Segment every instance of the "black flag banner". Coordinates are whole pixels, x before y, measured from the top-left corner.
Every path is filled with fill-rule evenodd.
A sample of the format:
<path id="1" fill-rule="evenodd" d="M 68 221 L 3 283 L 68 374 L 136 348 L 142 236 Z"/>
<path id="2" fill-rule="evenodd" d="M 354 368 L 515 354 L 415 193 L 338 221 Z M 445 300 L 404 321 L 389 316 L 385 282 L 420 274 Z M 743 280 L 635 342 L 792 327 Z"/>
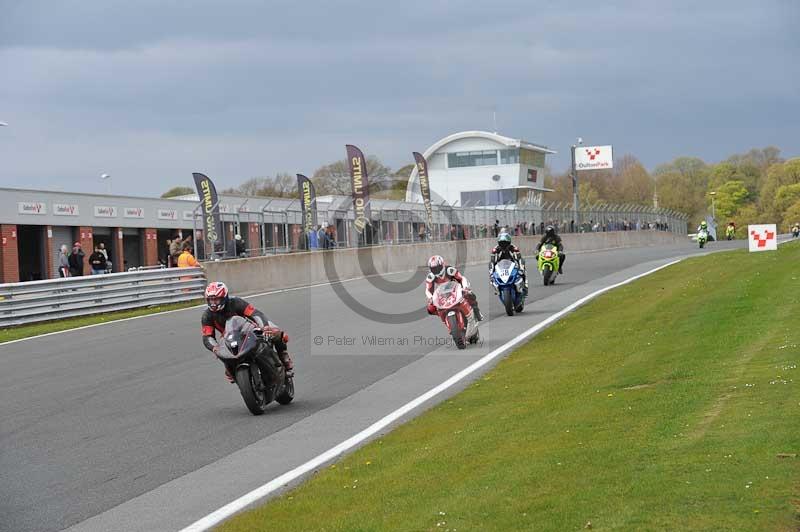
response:
<path id="1" fill-rule="evenodd" d="M 423 155 L 417 152 L 413 152 L 419 179 L 420 191 L 425 209 L 427 218 L 427 230 L 428 234 L 431 234 L 433 227 L 433 218 L 429 178 L 427 170 L 427 163 Z"/>
<path id="2" fill-rule="evenodd" d="M 210 178 L 201 173 L 193 173 L 195 183 L 202 207 L 203 221 L 203 228 L 205 235 L 205 240 L 212 244 L 212 249 L 214 249 L 221 236 L 222 229 L 221 224 L 219 203 L 216 189 Z"/>
<path id="3" fill-rule="evenodd" d="M 348 162 L 350 170 L 353 201 L 355 213 L 355 220 L 354 224 L 358 233 L 363 234 L 365 228 L 369 223 L 370 216 L 369 201 L 369 185 L 367 172 L 366 161 L 363 154 L 359 148 L 353 145 L 346 145 Z"/>
<path id="4" fill-rule="evenodd" d="M 313 230 L 313 227 L 317 218 L 316 205 L 316 198 L 314 186 L 310 179 L 301 174 L 297 174 L 298 188 L 302 212 L 303 228 L 304 232 L 308 233 Z"/>

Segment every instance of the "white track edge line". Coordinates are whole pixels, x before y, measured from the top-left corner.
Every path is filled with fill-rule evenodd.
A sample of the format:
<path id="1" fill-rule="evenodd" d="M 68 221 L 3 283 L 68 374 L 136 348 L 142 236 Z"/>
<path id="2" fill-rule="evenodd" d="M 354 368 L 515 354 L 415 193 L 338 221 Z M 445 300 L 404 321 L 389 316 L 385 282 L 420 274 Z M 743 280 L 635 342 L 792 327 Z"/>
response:
<path id="1" fill-rule="evenodd" d="M 567 314 L 591 300 L 604 293 L 678 263 L 685 259 L 680 258 L 591 293 L 576 301 L 515 337 L 449 378 L 447 380 L 407 403 L 346 440 L 297 467 L 279 476 L 242 496 L 184 528 L 180 532 L 203 532 L 218 524 L 252 504 L 257 502 L 287 484 L 355 447 L 432 398 L 456 384 L 468 376 Z"/>

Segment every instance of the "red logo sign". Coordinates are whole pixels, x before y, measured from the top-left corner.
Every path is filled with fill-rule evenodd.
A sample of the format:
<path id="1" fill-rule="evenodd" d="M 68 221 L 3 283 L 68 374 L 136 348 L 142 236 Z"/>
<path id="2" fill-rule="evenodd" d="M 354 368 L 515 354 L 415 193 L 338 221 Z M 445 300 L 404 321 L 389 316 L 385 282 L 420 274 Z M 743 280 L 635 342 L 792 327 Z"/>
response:
<path id="1" fill-rule="evenodd" d="M 594 148 L 593 150 L 587 149 L 585 150 L 587 155 L 589 156 L 590 161 L 594 161 L 597 156 L 602 152 L 599 148 Z"/>
<path id="2" fill-rule="evenodd" d="M 754 230 L 750 232 L 753 239 L 757 244 L 757 247 L 761 248 L 766 247 L 767 242 L 775 238 L 775 233 L 771 231 L 765 231 L 763 238 L 760 232 Z"/>

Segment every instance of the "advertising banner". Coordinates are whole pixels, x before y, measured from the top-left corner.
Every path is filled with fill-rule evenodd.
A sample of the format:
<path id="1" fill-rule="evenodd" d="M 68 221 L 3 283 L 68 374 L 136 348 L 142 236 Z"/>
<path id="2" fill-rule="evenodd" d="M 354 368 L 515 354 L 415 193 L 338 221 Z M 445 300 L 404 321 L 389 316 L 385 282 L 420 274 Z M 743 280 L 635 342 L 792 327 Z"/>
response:
<path id="1" fill-rule="evenodd" d="M 79 216 L 79 209 L 78 205 L 74 204 L 69 204 L 53 203 L 53 215 L 64 216 Z"/>
<path id="2" fill-rule="evenodd" d="M 158 209 L 157 214 L 157 218 L 163 220 L 178 220 L 178 215 L 177 210 L 169 209 Z"/>
<path id="3" fill-rule="evenodd" d="M 304 232 L 308 233 L 312 231 L 317 219 L 316 204 L 316 198 L 314 186 L 310 179 L 301 174 L 297 174 L 298 189 L 302 212 L 303 228 Z"/>
<path id="4" fill-rule="evenodd" d="M 123 217 L 128 218 L 144 218 L 144 212 L 143 208 L 137 207 L 125 207 L 123 213 Z"/>
<path id="5" fill-rule="evenodd" d="M 217 243 L 220 239 L 222 232 L 220 213 L 217 191 L 212 181 L 208 177 L 201 173 L 193 173 L 193 175 L 202 207 L 203 219 L 203 229 L 205 233 L 206 240 L 213 245 Z"/>
<path id="6" fill-rule="evenodd" d="M 94 205 L 94 216 L 104 218 L 112 218 L 117 217 L 117 211 L 116 207 L 110 206 L 98 206 Z"/>
<path id="7" fill-rule="evenodd" d="M 367 171 L 366 160 L 363 154 L 359 148 L 353 145 L 346 145 L 347 155 L 351 178 L 352 192 L 355 215 L 355 220 L 354 224 L 358 233 L 363 234 L 365 228 L 369 223 L 370 216 L 369 199 L 369 185 Z"/>
<path id="8" fill-rule="evenodd" d="M 430 185 L 427 169 L 427 163 L 423 155 L 417 152 L 413 152 L 417 170 L 420 187 L 420 191 L 425 209 L 426 213 L 427 227 L 427 233 L 430 235 L 433 230 L 433 220 Z"/>
<path id="9" fill-rule="evenodd" d="M 575 166 L 576 170 L 594 170 L 609 169 L 613 168 L 613 153 L 612 146 L 609 145 L 605 146 L 593 146 L 587 147 L 578 145 L 575 149 Z"/>
<path id="10" fill-rule="evenodd" d="M 778 246 L 777 241 L 777 231 L 776 224 L 761 224 L 757 225 L 748 225 L 748 231 L 749 251 L 752 252 L 772 250 L 773 251 L 777 250 Z"/>
<path id="11" fill-rule="evenodd" d="M 18 202 L 18 214 L 24 214 L 43 215 L 47 213 L 47 209 L 45 204 L 41 202 Z"/>

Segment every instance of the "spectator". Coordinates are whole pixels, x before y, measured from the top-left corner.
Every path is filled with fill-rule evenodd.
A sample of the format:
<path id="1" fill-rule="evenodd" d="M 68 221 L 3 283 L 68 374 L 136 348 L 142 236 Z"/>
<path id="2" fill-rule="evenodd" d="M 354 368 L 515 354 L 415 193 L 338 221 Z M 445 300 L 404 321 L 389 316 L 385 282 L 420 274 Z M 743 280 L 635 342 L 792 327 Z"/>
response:
<path id="1" fill-rule="evenodd" d="M 100 250 L 99 244 L 94 246 L 94 251 L 89 257 L 89 262 L 91 270 L 91 275 L 101 275 L 106 273 L 107 266 L 107 262 L 104 254 Z"/>
<path id="2" fill-rule="evenodd" d="M 182 244 L 179 238 L 176 237 L 172 240 L 167 240 L 168 250 L 169 255 L 168 260 L 168 267 L 176 267 L 178 258 L 180 256 L 182 248 Z"/>
<path id="3" fill-rule="evenodd" d="M 335 230 L 333 224 L 329 224 L 326 230 L 325 234 L 327 241 L 328 245 L 328 249 L 332 249 L 336 247 L 337 243 L 336 244 L 336 239 Z"/>
<path id="4" fill-rule="evenodd" d="M 326 233 L 326 229 L 321 226 L 318 227 L 317 235 L 318 245 L 320 249 L 329 249 L 330 247 L 328 244 L 328 239 Z"/>
<path id="5" fill-rule="evenodd" d="M 71 276 L 82 276 L 84 268 L 84 260 L 85 254 L 83 251 L 79 242 L 75 242 L 72 251 L 68 258 L 69 270 Z"/>
<path id="6" fill-rule="evenodd" d="M 235 234 L 235 252 L 238 257 L 242 257 L 246 256 L 246 246 L 240 234 Z"/>
<path id="7" fill-rule="evenodd" d="M 499 234 L 500 230 L 499 220 L 496 219 L 494 224 L 493 227 L 494 237 L 497 238 Z"/>
<path id="8" fill-rule="evenodd" d="M 104 243 L 100 241 L 99 245 L 99 249 L 101 253 L 102 253 L 106 260 L 106 273 L 112 273 L 112 263 L 108 258 L 108 253 Z"/>
<path id="9" fill-rule="evenodd" d="M 309 244 L 309 249 L 315 250 L 319 248 L 318 230 L 318 226 L 314 226 L 311 231 L 308 232 L 307 236 Z"/>
<path id="10" fill-rule="evenodd" d="M 191 249 L 188 243 L 184 243 L 182 248 L 182 252 L 179 257 L 177 263 L 178 267 L 181 268 L 195 267 L 200 266 L 198 262 L 192 254 Z"/>
<path id="11" fill-rule="evenodd" d="M 60 278 L 65 278 L 70 277 L 69 250 L 68 246 L 64 244 L 60 247 L 59 262 L 59 274 Z"/>

